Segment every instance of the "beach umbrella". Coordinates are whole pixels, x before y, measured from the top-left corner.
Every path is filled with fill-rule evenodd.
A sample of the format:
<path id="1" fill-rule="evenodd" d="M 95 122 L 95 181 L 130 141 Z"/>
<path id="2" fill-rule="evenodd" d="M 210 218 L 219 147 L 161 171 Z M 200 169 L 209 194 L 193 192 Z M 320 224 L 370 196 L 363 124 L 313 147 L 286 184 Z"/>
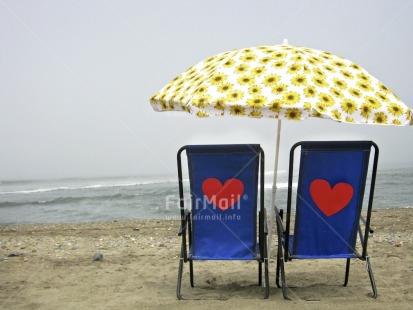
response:
<path id="1" fill-rule="evenodd" d="M 401 126 L 413 124 L 413 112 L 390 89 L 356 63 L 331 53 L 319 50 L 289 45 L 285 40 L 283 44 L 272 46 L 260 46 L 233 50 L 218 54 L 201 61 L 178 76 L 149 99 L 154 111 L 184 111 L 199 117 L 230 116 L 260 118 L 264 117 L 278 119 L 272 202 L 275 203 L 281 120 L 302 120 L 312 117 L 347 123 L 387 125 Z"/>

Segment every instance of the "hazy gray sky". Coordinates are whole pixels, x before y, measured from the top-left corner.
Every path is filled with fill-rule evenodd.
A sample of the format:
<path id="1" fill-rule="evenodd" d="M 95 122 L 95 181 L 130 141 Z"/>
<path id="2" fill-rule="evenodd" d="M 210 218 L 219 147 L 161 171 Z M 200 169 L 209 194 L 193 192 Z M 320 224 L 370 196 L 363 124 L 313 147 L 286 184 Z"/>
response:
<path id="1" fill-rule="evenodd" d="M 290 44 L 329 51 L 354 61 L 378 78 L 398 95 L 408 106 L 413 107 L 413 1 L 400 0 L 344 1 L 244 1 L 240 0 L 176 1 L 97 0 L 67 1 L 0 0 L 0 180 L 89 176 L 109 176 L 176 175 L 176 152 L 180 146 L 192 143 L 260 143 L 267 154 L 267 171 L 273 168 L 277 121 L 268 119 L 215 118 L 199 119 L 189 115 L 153 112 L 148 99 L 178 74 L 205 58 L 224 51 L 260 45 L 277 45 L 287 38 Z M 332 121 L 315 119 L 299 122 L 283 121 L 280 169 L 286 169 L 288 149 L 295 142 L 308 139 L 372 139 L 381 149 L 380 167 L 413 165 L 412 127 L 388 127 L 338 124 Z"/>

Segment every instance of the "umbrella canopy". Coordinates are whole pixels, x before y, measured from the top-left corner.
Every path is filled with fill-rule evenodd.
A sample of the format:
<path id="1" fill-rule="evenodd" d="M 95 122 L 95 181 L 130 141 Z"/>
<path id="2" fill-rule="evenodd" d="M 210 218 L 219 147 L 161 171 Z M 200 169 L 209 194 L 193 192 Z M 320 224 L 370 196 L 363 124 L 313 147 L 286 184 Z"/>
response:
<path id="1" fill-rule="evenodd" d="M 265 117 L 281 119 L 300 120 L 310 117 L 326 118 L 341 122 L 390 125 L 413 125 L 413 112 L 399 98 L 377 79 L 354 62 L 324 51 L 282 44 L 273 46 L 261 46 L 234 50 L 216 55 L 202 61 L 181 74 L 154 95 L 150 100 L 155 111 L 186 111 L 199 117 L 218 116 L 241 116 L 258 118 Z"/>
<path id="2" fill-rule="evenodd" d="M 252 47 L 225 52 L 206 59 L 182 73 L 149 99 L 154 111 L 184 111 L 200 117 L 219 116 L 235 116 L 259 118 L 265 117 L 278 119 L 278 124 L 272 197 L 272 205 L 275 205 L 281 120 L 301 120 L 311 117 L 329 119 L 340 122 L 365 124 L 394 125 L 398 126 L 413 125 L 413 112 L 401 100 L 376 78 L 354 62 L 324 51 L 288 45 L 286 41 L 281 45 Z M 271 249 L 272 229 L 274 218 L 274 210 L 272 207 L 269 234 L 269 249 Z"/>

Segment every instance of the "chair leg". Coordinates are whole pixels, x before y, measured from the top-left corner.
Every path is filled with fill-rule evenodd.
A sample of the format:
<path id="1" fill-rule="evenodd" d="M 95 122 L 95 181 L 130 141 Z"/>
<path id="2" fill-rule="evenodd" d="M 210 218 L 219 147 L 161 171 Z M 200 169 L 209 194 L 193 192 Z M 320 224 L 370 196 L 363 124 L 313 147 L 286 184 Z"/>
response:
<path id="1" fill-rule="evenodd" d="M 270 291 L 269 276 L 269 268 L 268 259 L 269 258 L 265 257 L 264 262 L 264 272 L 265 284 L 265 288 L 264 299 L 267 299 L 269 296 Z"/>
<path id="2" fill-rule="evenodd" d="M 262 284 L 262 263 L 260 260 L 258 263 L 258 286 L 261 286 Z"/>
<path id="3" fill-rule="evenodd" d="M 280 266 L 279 259 L 280 259 L 277 254 L 276 274 L 276 284 L 278 288 L 281 288 L 281 286 L 279 282 L 280 272 Z"/>
<path id="4" fill-rule="evenodd" d="M 282 291 L 284 299 L 289 300 L 291 300 L 290 299 L 287 294 L 287 290 L 285 278 L 284 259 L 282 251 L 282 243 L 278 245 L 277 257 L 276 276 L 276 284 L 278 288 L 282 287 Z M 281 274 L 281 286 L 279 282 L 280 278 L 280 272 Z"/>
<path id="5" fill-rule="evenodd" d="M 377 290 L 375 282 L 371 265 L 369 259 L 368 255 L 366 258 L 367 271 L 368 271 L 371 284 L 373 293 L 373 298 L 377 298 Z"/>
<path id="6" fill-rule="evenodd" d="M 182 255 L 181 255 L 179 263 L 178 278 L 177 285 L 177 289 L 176 294 L 177 292 L 177 297 L 180 301 L 181 300 L 183 299 L 181 293 L 181 287 L 182 279 L 183 269 L 184 259 Z"/>
<path id="7" fill-rule="evenodd" d="M 350 259 L 348 258 L 347 257 L 346 266 L 345 280 L 343 285 L 344 287 L 347 286 L 348 282 L 349 275 L 350 265 Z"/>
<path id="8" fill-rule="evenodd" d="M 280 273 L 283 272 L 284 272 L 284 259 L 282 251 L 282 246 L 280 243 L 278 246 L 277 255 L 276 274 L 276 284 L 278 288 L 283 288 L 283 294 L 285 290 L 284 286 L 285 282 L 285 274 L 281 274 L 282 280 L 281 278 L 282 282 L 280 286 Z"/>
<path id="9" fill-rule="evenodd" d="M 287 294 L 287 289 L 286 285 L 285 276 L 284 262 L 282 256 L 280 259 L 280 265 L 281 277 L 282 291 L 284 299 L 289 300 L 291 300 L 290 299 Z"/>
<path id="10" fill-rule="evenodd" d="M 190 283 L 191 287 L 194 287 L 194 280 L 193 265 L 193 261 L 191 260 L 189 261 L 190 273 Z"/>

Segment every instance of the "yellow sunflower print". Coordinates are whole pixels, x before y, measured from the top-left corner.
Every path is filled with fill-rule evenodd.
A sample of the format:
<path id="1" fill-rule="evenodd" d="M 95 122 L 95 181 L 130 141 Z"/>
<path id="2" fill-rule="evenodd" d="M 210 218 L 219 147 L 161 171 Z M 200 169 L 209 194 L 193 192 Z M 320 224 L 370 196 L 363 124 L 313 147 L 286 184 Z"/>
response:
<path id="1" fill-rule="evenodd" d="M 245 113 L 245 108 L 243 106 L 239 105 L 235 105 L 230 107 L 230 114 L 233 115 L 239 116 L 243 116 L 247 113 Z"/>
<path id="2" fill-rule="evenodd" d="M 363 117 L 367 119 L 368 118 L 369 118 L 372 112 L 372 107 L 367 103 L 363 103 L 360 108 L 360 113 L 362 116 Z"/>
<path id="3" fill-rule="evenodd" d="M 328 84 L 325 79 L 324 79 L 320 77 L 313 77 L 312 80 L 315 85 L 319 87 L 327 87 L 328 85 Z"/>
<path id="4" fill-rule="evenodd" d="M 181 105 L 182 110 L 187 112 L 190 113 L 190 111 L 191 111 L 189 106 L 185 105 L 187 106 L 183 106 Z"/>
<path id="5" fill-rule="evenodd" d="M 349 71 L 345 70 L 342 70 L 340 71 L 343 76 L 347 79 L 351 79 L 350 80 L 354 79 L 354 75 Z"/>
<path id="6" fill-rule="evenodd" d="M 359 73 L 358 75 L 357 73 L 357 77 L 361 80 L 367 83 L 370 83 L 371 80 L 370 77 L 363 73 Z"/>
<path id="7" fill-rule="evenodd" d="M 378 88 L 384 92 L 390 94 L 391 92 L 385 85 L 379 82 L 378 84 Z"/>
<path id="8" fill-rule="evenodd" d="M 261 111 L 259 110 L 255 110 L 255 109 L 251 111 L 248 116 L 252 117 L 261 118 L 263 115 Z"/>
<path id="9" fill-rule="evenodd" d="M 235 65 L 236 62 L 232 59 L 228 59 L 223 65 L 224 66 L 222 67 L 229 68 Z"/>
<path id="10" fill-rule="evenodd" d="M 233 88 L 233 84 L 229 83 L 222 83 L 224 84 L 220 84 L 217 89 L 219 92 L 224 93 L 229 91 Z"/>
<path id="11" fill-rule="evenodd" d="M 402 101 L 385 86 L 359 66 L 345 59 L 329 53 L 301 47 L 295 47 L 283 44 L 278 46 L 262 46 L 225 52 L 202 61 L 176 77 L 149 100 L 156 111 L 183 110 L 199 116 L 210 116 L 237 115 L 255 117 L 276 117 L 290 119 L 299 119 L 305 116 L 328 118 L 349 123 L 368 123 L 402 125 L 413 122 L 412 112 Z"/>
<path id="12" fill-rule="evenodd" d="M 327 65 L 325 65 L 324 68 L 326 70 L 329 72 L 333 73 L 337 71 L 335 70 L 334 67 Z"/>
<path id="13" fill-rule="evenodd" d="M 197 117 L 209 117 L 209 114 L 207 112 L 203 111 L 198 111 L 196 114 Z"/>
<path id="14" fill-rule="evenodd" d="M 267 99 L 265 96 L 256 95 L 251 98 L 250 97 L 247 101 L 247 105 L 251 107 L 256 109 L 265 106 Z"/>
<path id="15" fill-rule="evenodd" d="M 265 67 L 256 67 L 251 70 L 251 74 L 254 76 L 259 76 L 265 73 L 266 70 Z"/>
<path id="16" fill-rule="evenodd" d="M 240 57 L 240 60 L 246 62 L 250 62 L 255 61 L 257 57 L 256 55 L 252 53 L 249 53 Z"/>
<path id="17" fill-rule="evenodd" d="M 296 92 L 288 92 L 283 95 L 283 99 L 285 103 L 291 105 L 297 103 L 300 99 L 300 94 Z"/>
<path id="18" fill-rule="evenodd" d="M 242 64 L 236 67 L 234 72 L 237 74 L 243 74 L 247 72 L 248 72 L 249 68 L 249 66 L 245 64 Z"/>
<path id="19" fill-rule="evenodd" d="M 353 114 L 356 110 L 357 112 L 358 107 L 357 103 L 355 101 L 348 99 L 344 99 L 341 104 L 342 110 L 348 114 Z"/>
<path id="20" fill-rule="evenodd" d="M 294 76 L 291 80 L 291 83 L 296 86 L 306 86 L 307 84 L 307 80 L 305 76 L 303 75 L 296 75 L 298 76 Z"/>
<path id="21" fill-rule="evenodd" d="M 406 120 L 409 120 L 410 121 L 410 125 L 413 125 L 413 111 L 408 108 L 406 112 L 405 113 Z"/>
<path id="22" fill-rule="evenodd" d="M 400 105 L 396 104 L 393 103 L 388 106 L 388 109 L 389 113 L 393 115 L 394 116 L 398 117 L 402 115 L 403 113 L 403 109 Z"/>
<path id="23" fill-rule="evenodd" d="M 372 91 L 373 89 L 373 88 L 369 83 L 360 81 L 361 82 L 357 82 L 357 86 L 361 89 L 365 91 Z"/>
<path id="24" fill-rule="evenodd" d="M 308 87 L 304 89 L 304 93 L 306 97 L 315 97 L 317 92 L 315 87 L 311 86 L 308 86 Z"/>
<path id="25" fill-rule="evenodd" d="M 302 113 L 299 109 L 295 108 L 288 108 L 286 112 L 285 117 L 290 120 L 300 120 L 301 118 Z"/>
<path id="26" fill-rule="evenodd" d="M 339 89 L 335 88 L 331 88 L 330 91 L 332 94 L 333 95 L 337 98 L 343 98 L 344 96 L 343 94 Z"/>
<path id="27" fill-rule="evenodd" d="M 322 103 L 320 102 L 316 104 L 315 108 L 317 112 L 322 113 L 326 113 L 327 111 L 327 107 Z"/>
<path id="28" fill-rule="evenodd" d="M 244 97 L 244 93 L 242 91 L 238 90 L 233 90 L 229 92 L 227 97 L 228 101 L 233 102 L 240 100 Z"/>
<path id="29" fill-rule="evenodd" d="M 241 85 L 251 85 L 255 83 L 255 80 L 253 76 L 249 75 L 245 75 L 238 78 L 237 82 Z"/>
<path id="30" fill-rule="evenodd" d="M 193 101 L 193 105 L 196 107 L 200 108 L 204 108 L 210 104 L 211 96 L 206 95 L 202 95 L 198 97 L 196 97 Z"/>
<path id="31" fill-rule="evenodd" d="M 260 63 L 265 65 L 271 62 L 272 61 L 274 60 L 270 57 L 264 57 L 260 59 L 259 62 Z"/>
<path id="32" fill-rule="evenodd" d="M 345 121 L 345 122 L 350 123 L 355 123 L 355 122 L 354 118 L 350 117 L 351 116 L 346 116 Z"/>
<path id="33" fill-rule="evenodd" d="M 304 57 L 301 55 L 297 55 L 291 58 L 291 60 L 295 62 L 300 62 L 304 60 Z"/>
<path id="34" fill-rule="evenodd" d="M 337 120 L 338 121 L 342 121 L 342 116 L 341 112 L 337 110 L 332 110 L 334 111 L 331 111 L 333 119 Z"/>
<path id="35" fill-rule="evenodd" d="M 361 70 L 361 67 L 358 65 L 354 63 L 350 64 L 350 67 L 355 70 Z"/>
<path id="36" fill-rule="evenodd" d="M 219 73 L 217 74 L 216 74 L 209 79 L 211 80 L 209 80 L 211 84 L 218 85 L 224 83 L 226 81 L 227 77 L 226 75 Z"/>
<path id="37" fill-rule="evenodd" d="M 272 66 L 275 68 L 280 68 L 278 69 L 283 68 L 286 66 L 286 62 L 284 61 L 279 61 L 275 62 Z"/>
<path id="38" fill-rule="evenodd" d="M 279 53 L 275 53 L 273 56 L 274 59 L 281 59 L 286 58 L 287 54 L 286 53 L 278 52 Z"/>
<path id="39" fill-rule="evenodd" d="M 341 89 L 346 89 L 347 87 L 347 85 L 345 81 L 340 79 L 335 78 L 334 80 L 333 78 L 333 82 L 335 86 Z"/>
<path id="40" fill-rule="evenodd" d="M 389 100 L 385 93 L 377 92 L 376 93 L 376 97 L 380 98 L 381 100 L 385 102 L 389 102 Z"/>
<path id="41" fill-rule="evenodd" d="M 228 101 L 224 98 L 220 98 L 222 99 L 217 100 L 214 105 L 214 109 L 224 111 L 226 106 L 226 101 Z"/>
<path id="42" fill-rule="evenodd" d="M 320 93 L 318 97 L 319 99 L 325 106 L 330 107 L 334 105 L 334 99 L 329 95 L 325 93 Z"/>
<path id="43" fill-rule="evenodd" d="M 249 87 L 248 91 L 250 95 L 257 95 L 261 93 L 262 89 L 263 88 L 258 85 L 251 85 L 253 86 Z"/>
<path id="44" fill-rule="evenodd" d="M 198 95 L 201 95 L 207 92 L 208 91 L 208 87 L 206 86 L 202 86 L 198 88 L 196 92 Z"/>
<path id="45" fill-rule="evenodd" d="M 276 100 L 272 101 L 269 105 L 269 110 L 275 112 L 279 113 L 281 110 L 284 104 L 283 103 L 281 100 Z"/>
<path id="46" fill-rule="evenodd" d="M 354 96 L 353 97 L 359 98 L 363 95 L 362 94 L 359 90 L 354 88 L 350 88 L 349 91 L 350 95 Z"/>
<path id="47" fill-rule="evenodd" d="M 277 75 L 269 75 L 265 77 L 263 82 L 265 86 L 266 86 L 270 87 L 275 85 L 276 84 L 277 84 L 280 79 L 281 78 Z"/>
<path id="48" fill-rule="evenodd" d="M 317 68 L 312 71 L 319 77 L 324 78 L 326 77 L 324 72 Z"/>
<path id="49" fill-rule="evenodd" d="M 333 61 L 333 66 L 340 68 L 342 68 L 346 66 L 344 62 L 340 61 Z"/>
<path id="50" fill-rule="evenodd" d="M 387 124 L 387 116 L 386 114 L 382 112 L 379 112 L 374 114 L 373 122 L 377 124 Z"/>
<path id="51" fill-rule="evenodd" d="M 297 64 L 294 64 L 290 66 L 287 72 L 287 73 L 292 74 L 296 74 L 301 68 L 301 66 Z"/>
<path id="52" fill-rule="evenodd" d="M 365 98 L 365 102 L 369 104 L 373 109 L 377 109 L 381 107 L 381 103 L 376 99 L 374 97 L 368 96 Z"/>
<path id="53" fill-rule="evenodd" d="M 314 117 L 319 118 L 323 118 L 322 114 L 316 110 L 313 110 L 311 116 Z"/>
<path id="54" fill-rule="evenodd" d="M 275 85 L 272 89 L 272 93 L 276 94 L 280 94 L 284 92 L 288 89 L 288 86 L 284 84 L 277 84 L 279 85 Z"/>

